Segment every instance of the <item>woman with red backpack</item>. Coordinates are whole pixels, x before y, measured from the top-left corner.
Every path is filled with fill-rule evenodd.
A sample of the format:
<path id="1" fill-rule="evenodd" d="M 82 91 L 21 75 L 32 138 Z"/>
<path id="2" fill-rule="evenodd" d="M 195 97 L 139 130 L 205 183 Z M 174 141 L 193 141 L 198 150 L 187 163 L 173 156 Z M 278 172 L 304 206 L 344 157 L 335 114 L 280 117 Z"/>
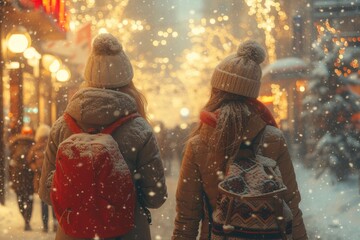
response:
<path id="1" fill-rule="evenodd" d="M 39 194 L 41 199 L 51 205 L 54 199 L 50 199 L 50 192 L 57 190 L 52 188 L 54 172 L 63 170 L 55 167 L 61 166 L 61 162 L 55 161 L 59 145 L 67 139 L 74 133 L 73 126 L 88 133 L 100 133 L 109 126 L 113 126 L 111 135 L 116 142 L 130 172 L 136 191 L 134 217 L 133 228 L 129 231 L 120 236 L 109 236 L 104 238 L 109 239 L 134 240 L 147 240 L 151 239 L 149 223 L 150 218 L 148 208 L 159 208 L 165 201 L 167 197 L 167 191 L 163 166 L 158 145 L 151 127 L 147 120 L 145 109 L 145 97 L 137 90 L 132 81 L 133 77 L 133 70 L 130 62 L 118 40 L 112 34 L 100 34 L 94 39 L 92 50 L 87 62 L 84 73 L 85 85 L 71 98 L 65 111 L 65 115 L 56 120 L 51 130 L 48 144 L 45 154 L 45 159 L 42 170 Z M 66 234 L 63 228 L 64 226 L 71 227 L 71 217 L 77 212 L 71 212 L 71 209 L 67 209 L 59 215 L 60 219 L 56 239 L 79 239 L 79 237 Z M 123 197 L 119 191 L 122 187 L 111 183 L 107 186 L 96 182 L 100 189 L 105 189 Z M 120 126 L 114 126 L 119 120 L 132 115 L 139 116 L 128 120 Z M 96 235 L 97 229 L 89 229 L 88 231 L 94 234 L 92 238 L 104 239 Z M 109 212 L 117 211 L 109 200 L 108 208 Z M 85 149 L 80 155 L 84 157 L 91 157 Z M 114 168 L 124 167 L 113 162 Z M 100 170 L 101 166 L 94 166 L 94 171 Z M 112 177 L 112 173 L 98 178 Z M 106 226 L 98 232 L 106 233 Z M 76 196 L 59 196 L 63 198 L 73 198 Z M 120 232 L 124 226 L 118 226 Z M 81 184 L 81 179 L 74 184 Z M 121 206 L 126 210 L 127 205 Z M 92 221 L 90 218 L 83 221 Z M 64 156 L 69 153 L 63 152 Z M 80 148 L 81 139 L 78 144 Z M 80 169 L 82 164 L 78 164 Z M 84 206 L 88 203 L 84 202 Z"/>
<path id="2" fill-rule="evenodd" d="M 176 217 L 172 240 L 196 240 L 200 230 L 200 239 L 291 239 L 302 240 L 308 239 L 299 207 L 300 197 L 293 166 L 283 134 L 277 127 L 272 115 L 262 103 L 256 100 L 259 94 L 261 74 L 262 75 L 260 64 L 265 60 L 265 50 L 257 43 L 253 41 L 247 41 L 240 45 L 236 53 L 229 56 L 219 63 L 215 69 L 211 81 L 211 96 L 200 115 L 200 121 L 187 143 L 182 163 L 176 196 Z M 247 181 L 257 183 L 262 175 L 268 173 L 259 171 L 252 175 L 247 173 L 264 163 L 269 165 L 273 174 L 269 174 L 259 191 L 264 195 L 269 195 L 267 191 L 279 188 L 274 180 L 275 176 L 282 177 L 282 189 L 288 188 L 283 195 L 284 203 L 276 204 L 281 207 L 281 215 L 275 218 L 270 216 L 278 211 L 270 206 L 250 205 L 241 198 L 235 198 L 253 187 Z M 254 150 L 250 147 L 257 144 L 256 156 L 261 153 L 260 164 L 258 159 L 250 159 Z M 279 221 L 278 229 L 268 229 L 267 224 L 272 223 L 275 227 Z M 221 225 L 217 220 L 221 211 L 224 217 Z M 230 179 L 227 174 L 235 169 L 237 173 Z M 219 187 L 223 187 L 222 192 L 227 194 L 227 198 L 221 197 Z M 237 169 L 228 165 L 237 161 Z M 291 212 L 286 216 L 282 212 L 290 208 Z M 225 191 L 226 184 L 232 185 L 229 191 Z M 284 232 L 279 230 L 284 222 Z M 261 143 L 253 143 L 261 137 Z M 240 170 L 245 168 L 250 170 L 247 172 Z M 222 210 L 218 206 L 228 206 Z M 261 220 L 261 226 L 255 220 Z M 273 198 L 273 202 L 280 202 Z M 231 182 L 227 180 L 240 180 Z M 242 223 L 237 225 L 233 223 Z"/>

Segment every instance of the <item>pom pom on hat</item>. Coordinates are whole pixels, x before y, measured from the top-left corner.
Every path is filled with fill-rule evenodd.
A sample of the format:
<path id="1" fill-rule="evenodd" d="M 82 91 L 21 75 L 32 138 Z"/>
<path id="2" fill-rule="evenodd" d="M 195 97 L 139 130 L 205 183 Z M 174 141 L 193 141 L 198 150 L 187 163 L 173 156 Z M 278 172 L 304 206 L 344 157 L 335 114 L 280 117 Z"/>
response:
<path id="1" fill-rule="evenodd" d="M 99 55 L 115 55 L 122 51 L 122 46 L 114 36 L 110 34 L 106 33 L 102 34 L 101 34 L 96 38 L 94 39 L 93 46 L 93 50 L 94 54 Z"/>
<path id="2" fill-rule="evenodd" d="M 85 85 L 90 87 L 105 88 L 117 88 L 122 87 L 128 85 L 132 81 L 133 75 L 133 71 L 131 63 L 129 59 L 123 50 L 122 46 L 119 42 L 116 37 L 109 33 L 100 34 L 94 39 L 91 53 L 89 57 L 84 71 Z"/>
<path id="3" fill-rule="evenodd" d="M 41 124 L 36 130 L 35 137 L 35 141 L 38 142 L 41 138 L 48 137 L 49 137 L 51 128 L 49 128 L 51 127 L 45 124 Z"/>
<path id="4" fill-rule="evenodd" d="M 239 45 L 236 53 L 227 57 L 218 64 L 213 73 L 211 81 L 212 87 L 224 91 L 251 98 L 257 98 L 259 94 L 260 89 L 262 73 L 260 65 L 265 59 L 266 55 L 266 51 L 261 45 L 254 41 L 247 41 Z"/>
<path id="5" fill-rule="evenodd" d="M 251 41 L 249 40 L 238 46 L 237 55 L 240 57 L 248 58 L 258 64 L 260 64 L 265 60 L 266 54 L 265 50 L 264 49 L 261 45 L 254 41 Z"/>

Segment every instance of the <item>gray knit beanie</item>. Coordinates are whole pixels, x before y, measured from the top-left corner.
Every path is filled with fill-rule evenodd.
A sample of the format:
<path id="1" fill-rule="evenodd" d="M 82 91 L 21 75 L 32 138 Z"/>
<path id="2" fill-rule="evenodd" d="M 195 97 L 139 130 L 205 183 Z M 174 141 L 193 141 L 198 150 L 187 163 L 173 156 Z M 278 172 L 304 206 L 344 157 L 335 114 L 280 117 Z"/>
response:
<path id="1" fill-rule="evenodd" d="M 92 50 L 87 62 L 84 73 L 85 81 L 88 87 L 107 88 L 113 88 L 125 86 L 131 82 L 133 77 L 133 71 L 132 66 L 129 59 L 123 50 L 122 46 L 116 38 L 112 35 L 108 33 L 100 34 L 94 39 Z"/>
<path id="2" fill-rule="evenodd" d="M 266 56 L 266 53 L 264 48 L 254 41 L 246 41 L 238 47 L 237 53 L 235 53 L 227 57 L 217 65 L 212 76 L 211 84 L 213 88 L 247 97 L 256 98 L 259 96 L 260 86 L 260 80 L 262 76 L 262 73 L 260 65 L 264 60 Z"/>

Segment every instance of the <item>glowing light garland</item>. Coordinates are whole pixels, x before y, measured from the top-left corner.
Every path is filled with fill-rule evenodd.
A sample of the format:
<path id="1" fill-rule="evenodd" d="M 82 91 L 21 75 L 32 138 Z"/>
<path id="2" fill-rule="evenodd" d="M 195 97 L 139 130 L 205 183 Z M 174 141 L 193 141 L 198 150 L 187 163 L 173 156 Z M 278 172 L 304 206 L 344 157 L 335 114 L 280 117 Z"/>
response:
<path id="1" fill-rule="evenodd" d="M 209 97 L 210 89 L 210 82 L 211 76 L 215 67 L 220 61 L 230 54 L 236 51 L 241 39 L 231 34 L 232 30 L 232 26 L 228 23 L 229 17 L 226 15 L 220 15 L 209 19 L 203 18 L 197 21 L 190 19 L 188 24 L 189 30 L 187 35 L 191 43 L 191 48 L 185 49 L 179 58 L 177 59 L 180 64 L 180 68 L 175 75 L 180 76 L 180 80 L 186 88 L 182 98 L 186 107 L 190 110 L 188 118 L 189 121 L 196 121 L 200 111 Z"/>
<path id="2" fill-rule="evenodd" d="M 116 35 L 122 43 L 127 48 L 128 52 L 134 44 L 131 45 L 133 33 L 142 31 L 146 29 L 150 29 L 150 27 L 141 21 L 133 19 L 127 18 L 124 15 L 126 7 L 128 6 L 129 0 L 114 0 L 115 4 L 103 4 L 97 7 L 95 0 L 73 0 L 66 3 L 71 14 L 70 29 L 74 31 L 83 24 L 91 22 L 92 26 L 92 32 L 96 34 L 103 32 L 110 32 Z"/>
<path id="3" fill-rule="evenodd" d="M 334 70 L 335 74 L 340 77 L 342 74 L 345 78 L 349 76 L 354 72 L 360 73 L 358 61 L 356 58 L 352 59 L 349 63 L 349 66 L 344 66 L 344 62 L 343 60 L 346 50 L 346 49 L 351 41 L 355 42 L 360 41 L 360 39 L 351 37 L 347 38 L 342 37 L 340 38 L 336 36 L 340 33 L 340 31 L 332 27 L 328 21 L 327 21 L 322 25 L 317 25 L 317 27 L 318 35 L 317 42 L 320 46 L 322 39 L 322 38 L 325 34 L 329 33 L 333 35 L 331 41 L 336 44 L 339 48 L 338 52 L 338 56 L 335 61 L 334 64 L 335 69 Z M 326 46 L 323 46 L 324 54 L 328 54 L 329 50 Z"/>
<path id="4" fill-rule="evenodd" d="M 250 8 L 248 12 L 249 16 L 255 15 L 257 23 L 258 28 L 264 30 L 265 38 L 265 44 L 267 48 L 268 55 L 270 63 L 276 60 L 276 52 L 275 39 L 273 31 L 276 25 L 276 16 L 272 13 L 276 10 L 280 24 L 283 25 L 283 28 L 278 28 L 281 30 L 289 30 L 289 26 L 285 24 L 286 19 L 287 21 L 287 16 L 285 12 L 281 10 L 281 6 L 279 2 L 271 0 L 245 0 L 246 3 Z"/>

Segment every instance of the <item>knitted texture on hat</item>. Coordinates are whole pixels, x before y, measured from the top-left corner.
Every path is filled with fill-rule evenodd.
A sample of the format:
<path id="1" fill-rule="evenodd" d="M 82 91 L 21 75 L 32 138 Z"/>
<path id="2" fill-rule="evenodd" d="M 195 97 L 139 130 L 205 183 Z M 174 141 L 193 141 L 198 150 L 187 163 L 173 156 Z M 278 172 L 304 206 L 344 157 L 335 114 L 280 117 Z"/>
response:
<path id="1" fill-rule="evenodd" d="M 260 65 L 264 60 L 266 55 L 264 48 L 254 41 L 246 41 L 238 47 L 237 53 L 231 55 L 227 57 L 217 65 L 212 76 L 211 85 L 215 88 L 219 89 L 223 91 L 232 93 L 247 97 L 257 98 L 259 94 L 260 89 L 262 73 Z"/>
<path id="2" fill-rule="evenodd" d="M 133 77 L 133 69 L 129 59 L 123 50 L 122 46 L 114 36 L 108 33 L 98 35 L 94 40 L 92 50 L 87 62 L 85 69 L 84 74 L 85 81 L 89 87 L 106 88 L 113 88 L 125 86 L 131 82 Z"/>

